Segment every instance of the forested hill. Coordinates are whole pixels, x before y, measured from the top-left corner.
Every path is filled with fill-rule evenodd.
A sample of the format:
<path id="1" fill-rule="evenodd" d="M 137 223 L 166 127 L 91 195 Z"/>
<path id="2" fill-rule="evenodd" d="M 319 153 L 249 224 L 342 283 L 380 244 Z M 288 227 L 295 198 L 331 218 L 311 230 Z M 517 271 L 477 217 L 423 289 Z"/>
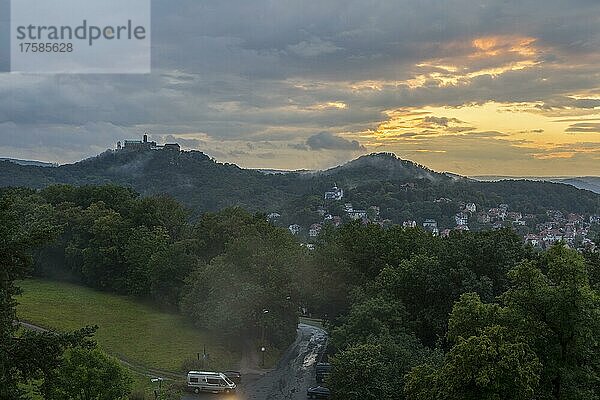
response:
<path id="1" fill-rule="evenodd" d="M 452 219 L 461 202 L 474 202 L 481 208 L 496 207 L 501 203 L 509 204 L 511 209 L 539 215 L 549 209 L 586 214 L 600 213 L 600 195 L 565 185 L 545 182 L 521 181 L 481 182 L 435 172 L 412 162 L 400 159 L 392 154 L 385 153 L 363 156 L 340 167 L 313 173 L 286 173 L 268 174 L 254 170 L 242 169 L 235 165 L 218 163 L 201 152 L 150 151 L 144 152 L 109 151 L 77 163 L 53 168 L 19 165 L 6 161 L 0 162 L 0 187 L 17 186 L 39 188 L 54 184 L 93 185 L 111 183 L 129 186 L 143 195 L 158 194 L 169 194 L 191 208 L 196 215 L 206 211 L 214 211 L 230 206 L 241 206 L 252 211 L 277 212 L 281 214 L 281 223 L 305 223 L 318 222 L 317 208 L 324 203 L 323 193 L 335 184 L 344 189 L 344 200 L 327 208 L 342 214 L 340 209 L 345 202 L 352 202 L 355 208 L 367 208 L 373 205 L 380 207 L 382 217 L 398 223 L 408 219 L 436 218 L 441 222 Z"/>

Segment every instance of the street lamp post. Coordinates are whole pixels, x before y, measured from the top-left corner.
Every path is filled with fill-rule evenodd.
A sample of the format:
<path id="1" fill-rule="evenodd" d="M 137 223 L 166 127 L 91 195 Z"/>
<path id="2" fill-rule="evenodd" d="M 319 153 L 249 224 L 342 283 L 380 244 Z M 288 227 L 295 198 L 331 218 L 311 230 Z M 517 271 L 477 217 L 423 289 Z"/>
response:
<path id="1" fill-rule="evenodd" d="M 158 391 L 154 390 L 155 398 L 155 400 L 158 400 L 161 396 L 162 385 L 162 381 L 165 380 L 161 377 L 159 377 L 151 379 L 151 382 L 156 383 L 158 383 L 159 387 L 158 386 Z"/>
<path id="2" fill-rule="evenodd" d="M 261 340 L 262 346 L 261 344 L 262 362 L 262 368 L 266 367 L 265 366 L 266 339 L 266 324 L 265 317 L 269 312 L 269 310 L 265 309 L 263 309 L 262 314 L 262 329 Z"/>

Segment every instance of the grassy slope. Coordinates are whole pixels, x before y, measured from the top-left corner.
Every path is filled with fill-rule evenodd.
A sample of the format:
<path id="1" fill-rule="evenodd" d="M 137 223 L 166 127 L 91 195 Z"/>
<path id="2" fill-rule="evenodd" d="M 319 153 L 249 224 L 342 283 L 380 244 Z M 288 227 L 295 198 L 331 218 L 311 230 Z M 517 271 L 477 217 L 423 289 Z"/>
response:
<path id="1" fill-rule="evenodd" d="M 212 337 L 194 328 L 180 316 L 158 311 L 152 307 L 126 297 L 94 291 L 83 287 L 65 283 L 40 280 L 28 280 L 19 283 L 25 293 L 18 298 L 18 316 L 21 320 L 44 327 L 62 330 L 73 330 L 86 325 L 99 325 L 96 338 L 100 346 L 108 353 L 136 365 L 151 369 L 171 371 L 179 371 L 184 360 L 195 357 L 197 352 L 201 352 L 204 344 L 211 357 L 211 368 L 232 368 L 239 357 L 226 349 L 219 342 L 218 338 Z"/>

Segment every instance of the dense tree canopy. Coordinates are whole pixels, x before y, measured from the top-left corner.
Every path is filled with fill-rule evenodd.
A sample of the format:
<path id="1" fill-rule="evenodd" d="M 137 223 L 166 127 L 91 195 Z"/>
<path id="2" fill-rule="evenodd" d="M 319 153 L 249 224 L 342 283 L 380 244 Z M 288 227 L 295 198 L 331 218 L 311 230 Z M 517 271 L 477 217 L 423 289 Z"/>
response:
<path id="1" fill-rule="evenodd" d="M 20 292 L 14 281 L 25 278 L 29 275 L 32 262 L 31 255 L 34 249 L 56 238 L 61 230 L 51 206 L 33 192 L 21 190 L 0 191 L 0 368 L 0 399 L 12 400 L 20 398 L 24 394 L 21 384 L 32 383 L 38 386 L 43 398 L 78 399 L 82 398 L 77 396 L 54 396 L 55 392 L 65 386 L 60 383 L 65 377 L 63 372 L 65 352 L 89 352 L 95 345 L 92 336 L 97 328 L 89 327 L 73 332 L 59 333 L 30 331 L 22 333 L 18 331 L 17 318 L 15 311 L 16 303 L 14 297 Z M 109 381 L 104 383 L 97 393 L 101 395 L 108 392 L 114 385 Z M 96 366 L 97 371 L 104 371 L 104 365 Z M 116 398 L 108 395 L 101 398 Z"/>
<path id="2" fill-rule="evenodd" d="M 334 369 L 329 382 L 335 399 L 583 399 L 598 399 L 600 383 L 600 298 L 600 259 L 594 250 L 580 254 L 559 244 L 545 252 L 534 252 L 510 229 L 481 232 L 453 233 L 448 238 L 435 237 L 424 230 L 353 222 L 337 228 L 327 225 L 317 239 L 315 251 L 309 251 L 287 230 L 273 225 L 264 214 L 253 214 L 238 207 L 194 217 L 180 204 L 167 196 L 141 197 L 129 189 L 110 185 L 96 187 L 51 186 L 40 191 L 7 189 L 0 193 L 0 283 L 0 373 L 0 398 L 19 398 L 19 383 L 37 381 L 46 398 L 81 398 L 111 376 L 116 385 L 105 388 L 108 398 L 120 398 L 129 390 L 128 378 L 113 361 L 94 349 L 93 328 L 62 334 L 29 333 L 18 336 L 15 325 L 14 296 L 19 292 L 14 280 L 26 278 L 32 269 L 36 275 L 79 282 L 97 289 L 135 296 L 183 313 L 193 324 L 217 333 L 235 346 L 286 346 L 295 336 L 300 306 L 325 319 L 331 334 Z M 44 353 L 44 358 L 33 359 L 34 352 Z"/>

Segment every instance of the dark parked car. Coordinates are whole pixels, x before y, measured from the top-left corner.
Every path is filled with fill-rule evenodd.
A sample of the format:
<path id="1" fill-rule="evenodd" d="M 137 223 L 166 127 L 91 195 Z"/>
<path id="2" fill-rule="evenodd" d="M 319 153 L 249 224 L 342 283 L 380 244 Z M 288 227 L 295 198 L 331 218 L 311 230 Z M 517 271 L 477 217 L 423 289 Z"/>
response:
<path id="1" fill-rule="evenodd" d="M 224 371 L 223 374 L 237 385 L 237 384 L 241 383 L 242 377 L 241 378 L 241 373 L 237 371 Z"/>
<path id="2" fill-rule="evenodd" d="M 308 389 L 307 392 L 307 397 L 310 399 L 329 399 L 330 397 L 330 390 L 327 388 L 320 386 L 316 386 L 318 387 L 313 387 Z"/>

